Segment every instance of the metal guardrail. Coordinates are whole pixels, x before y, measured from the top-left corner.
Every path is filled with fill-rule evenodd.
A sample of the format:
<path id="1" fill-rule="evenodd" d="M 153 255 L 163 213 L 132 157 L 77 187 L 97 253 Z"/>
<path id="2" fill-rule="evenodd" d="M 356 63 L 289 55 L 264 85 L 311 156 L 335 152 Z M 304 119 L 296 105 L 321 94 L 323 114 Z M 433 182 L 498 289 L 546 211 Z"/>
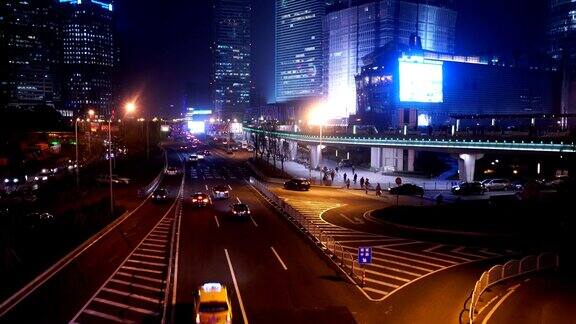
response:
<path id="1" fill-rule="evenodd" d="M 496 265 L 484 272 L 476 283 L 470 299 L 469 320 L 469 324 L 473 324 L 473 323 L 477 316 L 477 305 L 483 293 L 489 288 L 503 281 L 508 280 L 521 275 L 553 268 L 559 267 L 559 257 L 557 253 L 547 252 L 549 253 L 543 253 L 537 256 L 533 255 L 527 256 L 520 260 L 512 260 L 502 265 Z"/>
<path id="2" fill-rule="evenodd" d="M 157 187 L 159 185 L 163 178 L 168 165 L 167 153 L 165 151 L 165 163 L 163 168 L 156 178 L 153 179 L 148 185 L 143 188 L 138 189 L 138 197 L 142 198 L 146 197 L 152 193 Z"/>
<path id="3" fill-rule="evenodd" d="M 514 140 L 500 139 L 492 140 L 429 138 L 411 137 L 407 136 L 387 137 L 364 135 L 323 136 L 321 141 L 319 136 L 300 133 L 273 131 L 250 127 L 243 127 L 244 131 L 248 132 L 259 133 L 264 135 L 315 144 L 320 143 L 335 145 L 353 145 L 383 147 L 427 149 L 435 149 L 461 151 L 463 150 L 482 151 L 512 151 L 563 153 L 576 153 L 576 144 L 573 142 L 569 143 L 562 141 L 559 142 L 538 140 Z"/>
<path id="4" fill-rule="evenodd" d="M 269 190 L 267 186 L 251 176 L 249 183 L 256 189 L 284 216 L 293 223 L 303 232 L 309 236 L 335 263 L 355 281 L 359 284 L 364 285 L 365 275 L 365 268 L 359 266 L 354 254 L 336 241 L 332 236 L 327 234 L 310 220 L 310 219 L 285 202 L 285 201 Z"/>

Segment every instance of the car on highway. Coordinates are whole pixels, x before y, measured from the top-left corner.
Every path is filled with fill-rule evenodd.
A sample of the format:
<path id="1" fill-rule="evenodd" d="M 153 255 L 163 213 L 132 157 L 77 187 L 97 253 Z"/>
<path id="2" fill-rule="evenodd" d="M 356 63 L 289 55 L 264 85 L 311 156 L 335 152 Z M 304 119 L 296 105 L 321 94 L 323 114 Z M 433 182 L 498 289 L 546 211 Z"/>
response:
<path id="1" fill-rule="evenodd" d="M 168 200 L 169 193 L 168 190 L 167 190 L 163 188 L 157 188 L 152 194 L 151 198 L 156 202 L 164 202 Z"/>
<path id="2" fill-rule="evenodd" d="M 487 191 L 503 191 L 511 189 L 511 182 L 507 179 L 487 179 L 483 181 L 482 180 L 482 184 Z"/>
<path id="3" fill-rule="evenodd" d="M 199 158 L 197 154 L 191 154 L 189 157 L 189 162 L 198 162 Z"/>
<path id="4" fill-rule="evenodd" d="M 241 218 L 250 216 L 251 212 L 247 204 L 243 203 L 235 203 L 230 205 L 230 214 L 231 216 Z"/>
<path id="5" fill-rule="evenodd" d="M 204 150 L 203 152 L 204 156 L 211 156 L 212 155 L 210 151 L 208 150 Z"/>
<path id="6" fill-rule="evenodd" d="M 226 286 L 219 283 L 206 283 L 198 288 L 198 295 L 196 303 L 196 315 L 195 322 L 198 324 L 228 324 L 232 323 L 232 309 L 230 299 L 228 295 Z"/>
<path id="7" fill-rule="evenodd" d="M 200 192 L 199 192 L 191 195 L 192 204 L 196 207 L 205 207 L 209 205 L 210 203 L 210 199 L 208 195 L 204 193 Z"/>
<path id="8" fill-rule="evenodd" d="M 122 184 L 126 185 L 130 184 L 130 179 L 125 177 L 120 177 L 117 175 L 112 175 L 112 183 L 117 184 Z M 101 175 L 96 178 L 96 182 L 100 184 L 108 184 L 110 181 L 110 177 L 107 175 Z"/>
<path id="9" fill-rule="evenodd" d="M 306 191 L 310 190 L 310 183 L 307 179 L 299 178 L 296 178 L 289 180 L 284 183 L 284 188 L 288 190 Z"/>
<path id="10" fill-rule="evenodd" d="M 254 152 L 254 147 L 250 146 L 249 146 L 246 148 L 247 152 Z"/>
<path id="11" fill-rule="evenodd" d="M 215 199 L 226 199 L 230 198 L 230 189 L 228 186 L 222 185 L 217 185 L 213 187 L 212 193 L 212 197 Z"/>
<path id="12" fill-rule="evenodd" d="M 176 167 L 170 166 L 171 167 L 167 167 L 165 171 L 165 174 L 172 176 L 177 175 L 180 173 L 180 169 Z"/>
<path id="13" fill-rule="evenodd" d="M 421 187 L 414 184 L 406 183 L 396 187 L 392 187 L 388 189 L 388 192 L 393 195 L 414 195 L 423 196 L 424 194 L 424 189 Z"/>
<path id="14" fill-rule="evenodd" d="M 481 182 L 473 181 L 475 182 L 463 182 L 458 185 L 452 187 L 451 190 L 452 194 L 457 195 L 481 195 L 485 193 L 485 189 Z"/>
<path id="15" fill-rule="evenodd" d="M 26 215 L 25 219 L 27 225 L 30 230 L 38 230 L 55 224 L 55 217 L 51 213 L 45 212 L 33 212 Z"/>

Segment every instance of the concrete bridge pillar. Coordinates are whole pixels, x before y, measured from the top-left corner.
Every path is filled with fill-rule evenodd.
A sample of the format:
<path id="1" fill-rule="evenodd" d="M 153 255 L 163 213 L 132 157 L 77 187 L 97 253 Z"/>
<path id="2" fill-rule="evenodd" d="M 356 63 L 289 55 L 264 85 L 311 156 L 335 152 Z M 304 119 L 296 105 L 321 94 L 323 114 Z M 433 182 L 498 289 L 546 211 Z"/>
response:
<path id="1" fill-rule="evenodd" d="M 296 141 L 286 141 L 288 142 L 289 150 L 289 157 L 292 161 L 296 159 L 297 158 L 298 146 L 298 142 Z"/>
<path id="2" fill-rule="evenodd" d="M 310 150 L 310 159 L 311 167 L 314 169 L 318 167 L 321 167 L 322 159 L 322 150 L 320 145 L 307 145 Z"/>
<path id="3" fill-rule="evenodd" d="M 372 171 L 380 171 L 382 167 L 382 151 L 383 149 L 379 147 L 372 147 L 371 150 L 371 162 L 370 166 Z"/>
<path id="4" fill-rule="evenodd" d="M 458 159 L 459 175 L 460 180 L 465 182 L 469 182 L 474 181 L 475 168 L 476 160 L 480 159 L 485 155 L 481 154 L 460 154 Z"/>

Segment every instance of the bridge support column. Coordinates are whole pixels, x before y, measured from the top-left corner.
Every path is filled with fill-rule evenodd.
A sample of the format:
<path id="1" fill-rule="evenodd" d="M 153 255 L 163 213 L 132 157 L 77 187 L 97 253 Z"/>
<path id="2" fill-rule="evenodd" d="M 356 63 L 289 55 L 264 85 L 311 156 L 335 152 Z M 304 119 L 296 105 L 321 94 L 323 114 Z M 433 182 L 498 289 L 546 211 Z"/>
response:
<path id="1" fill-rule="evenodd" d="M 322 153 L 321 146 L 319 145 L 307 145 L 310 150 L 310 163 L 312 168 L 314 169 L 320 167 L 321 167 Z"/>
<path id="2" fill-rule="evenodd" d="M 459 173 L 459 177 L 461 181 L 469 182 L 474 181 L 475 168 L 476 160 L 480 159 L 485 155 L 481 154 L 460 154 L 458 161 Z"/>
<path id="3" fill-rule="evenodd" d="M 378 147 L 372 147 L 371 150 L 371 162 L 370 166 L 372 171 L 380 171 L 382 167 L 382 153 L 383 149 Z"/>
<path id="4" fill-rule="evenodd" d="M 415 151 L 415 150 L 405 150 L 407 151 L 406 154 L 407 158 L 406 165 L 404 165 L 404 171 L 410 172 L 414 172 Z"/>
<path id="5" fill-rule="evenodd" d="M 289 151 L 289 157 L 291 161 L 296 160 L 297 156 L 298 148 L 298 142 L 296 141 L 288 141 Z"/>
<path id="6" fill-rule="evenodd" d="M 409 150 L 390 148 L 381 148 L 380 169 L 386 172 L 404 171 L 405 172 L 413 172 L 414 170 L 415 150 Z"/>

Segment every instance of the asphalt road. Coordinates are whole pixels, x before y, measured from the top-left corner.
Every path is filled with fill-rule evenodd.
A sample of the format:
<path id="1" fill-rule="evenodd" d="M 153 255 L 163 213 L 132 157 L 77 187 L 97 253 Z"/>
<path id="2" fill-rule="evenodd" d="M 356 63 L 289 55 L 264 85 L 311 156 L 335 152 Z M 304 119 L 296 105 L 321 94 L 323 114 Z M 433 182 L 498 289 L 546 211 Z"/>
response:
<path id="1" fill-rule="evenodd" d="M 191 323 L 194 318 L 194 295 L 201 284 L 208 282 L 220 282 L 227 286 L 233 305 L 234 323 L 355 323 L 354 318 L 346 304 L 346 299 L 362 299 L 361 294 L 321 258 L 316 247 L 310 245 L 292 225 L 281 218 L 245 181 L 249 174 L 241 159 L 236 156 L 223 158 L 218 153 L 186 171 L 188 179 L 185 191 L 186 200 L 182 218 L 177 292 L 176 323 Z M 213 206 L 195 209 L 189 202 L 189 196 L 196 192 L 206 192 L 217 184 L 229 185 L 232 189 L 230 199 L 213 201 Z M 229 204 L 239 201 L 249 204 L 252 218 L 237 220 L 227 213 Z M 239 285 L 236 293 L 234 280 Z M 241 297 L 243 308 L 238 302 Z"/>
<path id="2" fill-rule="evenodd" d="M 36 289 L 28 291 L 24 294 L 24 298 L 0 318 L 0 323 L 68 323 L 102 286 L 108 277 L 112 274 L 156 224 L 168 210 L 171 204 L 157 204 L 147 199 L 136 211 L 100 239 L 89 246 L 86 250 L 63 267 Z M 177 192 L 181 181 L 181 176 L 165 177 L 161 186 L 166 187 L 173 194 Z M 171 154 L 168 159 L 170 164 L 180 164 L 179 155 Z"/>

